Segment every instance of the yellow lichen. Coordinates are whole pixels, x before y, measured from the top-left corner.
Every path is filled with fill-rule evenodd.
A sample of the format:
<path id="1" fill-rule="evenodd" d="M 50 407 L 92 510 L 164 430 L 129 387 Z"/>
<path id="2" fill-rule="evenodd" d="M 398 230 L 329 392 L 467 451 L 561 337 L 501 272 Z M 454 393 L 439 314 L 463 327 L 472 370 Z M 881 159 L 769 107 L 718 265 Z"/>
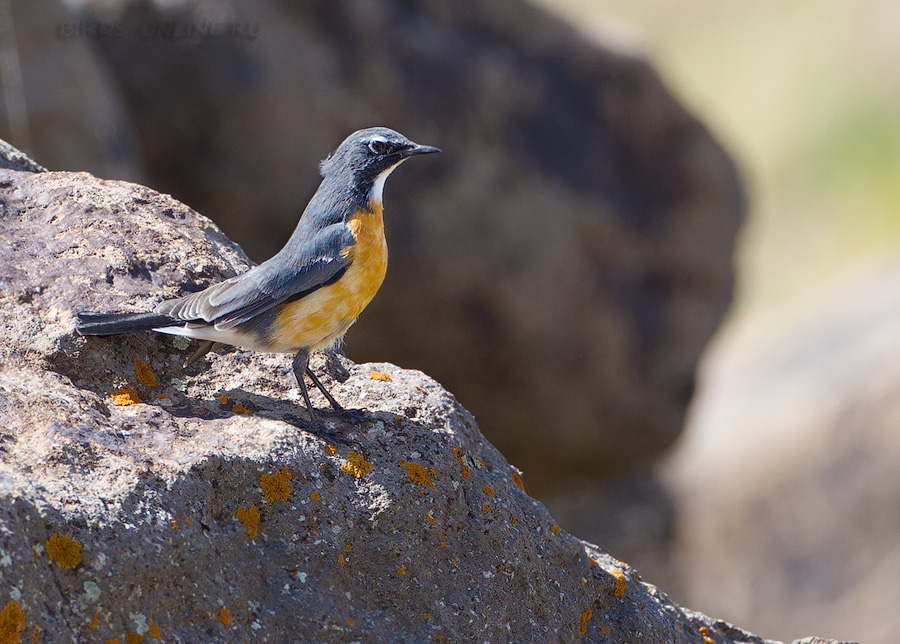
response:
<path id="1" fill-rule="evenodd" d="M 20 634 L 25 628 L 25 617 L 17 601 L 11 600 L 4 607 L 0 612 L 0 644 L 17 644 L 21 642 Z"/>
<path id="2" fill-rule="evenodd" d="M 424 468 L 421 464 L 407 462 L 402 458 L 397 465 L 405 468 L 407 473 L 407 477 L 409 481 L 415 484 L 435 490 L 435 487 L 433 483 L 429 478 Z"/>
<path id="3" fill-rule="evenodd" d="M 516 486 L 524 492 L 525 491 L 525 487 L 521 477 L 517 471 L 513 470 L 512 475 L 513 480 Z"/>
<path id="4" fill-rule="evenodd" d="M 460 456 L 458 448 L 454 447 L 453 446 L 452 451 L 453 455 L 459 463 L 461 467 L 463 474 L 464 478 L 469 478 L 471 474 L 469 466 L 464 462 L 462 457 Z"/>
<path id="5" fill-rule="evenodd" d="M 253 412 L 241 404 L 237 403 L 231 406 L 231 411 L 239 414 L 250 414 Z"/>
<path id="6" fill-rule="evenodd" d="M 367 376 L 369 379 L 387 382 L 389 382 L 392 380 L 390 374 L 373 370 L 373 371 L 368 372 Z"/>
<path id="7" fill-rule="evenodd" d="M 316 491 L 312 491 L 310 494 L 310 499 L 317 502 L 321 502 L 321 498 L 320 494 Z"/>
<path id="8" fill-rule="evenodd" d="M 396 573 L 401 576 L 405 576 L 406 572 L 406 567 L 407 566 L 403 565 L 398 569 L 397 569 Z"/>
<path id="9" fill-rule="evenodd" d="M 53 533 L 45 544 L 45 549 L 49 558 L 62 568 L 71 569 L 75 569 L 82 560 L 82 544 L 67 534 Z"/>
<path id="10" fill-rule="evenodd" d="M 112 393 L 113 404 L 119 406 L 126 406 L 135 405 L 140 402 L 137 393 L 132 390 L 126 388 L 122 388 Z"/>
<path id="11" fill-rule="evenodd" d="M 345 621 L 349 627 L 353 627 L 355 625 L 355 621 L 352 618 L 348 617 L 344 619 L 346 620 Z"/>
<path id="12" fill-rule="evenodd" d="M 709 629 L 705 626 L 700 626 L 698 630 L 702 638 L 702 644 L 715 644 L 715 640 L 710 637 L 710 633 Z"/>
<path id="13" fill-rule="evenodd" d="M 263 473 L 260 478 L 260 486 L 262 490 L 264 499 L 268 503 L 272 503 L 276 501 L 287 501 L 290 494 L 290 490 L 288 482 L 292 479 L 292 475 L 288 470 L 287 466 L 283 466 L 280 472 L 276 472 L 272 474 Z"/>
<path id="14" fill-rule="evenodd" d="M 148 625 L 147 636 L 157 640 L 161 640 L 162 638 L 161 632 L 159 626 L 155 624 L 151 617 L 148 620 Z"/>
<path id="15" fill-rule="evenodd" d="M 138 381 L 147 386 L 148 387 L 155 387 L 157 383 L 156 377 L 150 365 L 134 357 L 133 362 Z"/>
<path id="16" fill-rule="evenodd" d="M 587 628 L 587 622 L 592 616 L 592 609 L 588 608 L 580 614 L 580 622 L 579 631 L 581 635 L 586 634 Z"/>
<path id="17" fill-rule="evenodd" d="M 424 611 L 423 616 L 425 619 L 429 619 L 433 616 L 429 613 Z"/>
<path id="18" fill-rule="evenodd" d="M 99 617 L 99 612 L 95 611 L 91 620 L 88 624 L 85 631 L 89 634 L 95 629 L 96 629 L 100 622 Z"/>
<path id="19" fill-rule="evenodd" d="M 620 597 L 624 594 L 626 589 L 627 583 L 626 577 L 624 573 L 618 570 L 612 570 L 611 573 L 616 579 L 614 589 L 614 596 Z"/>
<path id="20" fill-rule="evenodd" d="M 37 624 L 36 623 L 33 627 L 31 638 L 32 642 L 32 644 L 39 644 L 39 636 L 40 630 Z"/>
<path id="21" fill-rule="evenodd" d="M 105 640 L 104 644 L 120 644 L 118 638 L 113 638 Z"/>
<path id="22" fill-rule="evenodd" d="M 482 485 L 482 489 L 485 494 L 490 497 L 494 497 L 494 492 L 492 488 L 490 486 L 486 485 Z"/>
<path id="23" fill-rule="evenodd" d="M 252 539 L 257 536 L 257 530 L 260 519 L 260 515 L 254 503 L 248 508 L 239 507 L 235 512 L 233 516 L 245 526 L 248 536 Z"/>
<path id="24" fill-rule="evenodd" d="M 124 640 L 125 644 L 141 644 L 143 641 L 143 635 L 135 632 L 130 632 L 125 635 Z"/>
<path id="25" fill-rule="evenodd" d="M 373 468 L 372 463 L 365 460 L 362 455 L 350 450 L 347 454 L 347 461 L 340 466 L 341 471 L 354 476 L 359 479 L 371 472 Z"/>
<path id="26" fill-rule="evenodd" d="M 336 451 L 335 445 L 331 444 L 326 444 L 325 450 L 327 454 L 332 455 L 334 455 Z"/>
<path id="27" fill-rule="evenodd" d="M 488 514 L 490 510 L 490 508 L 487 504 L 483 504 L 482 506 L 482 510 L 483 514 Z"/>
<path id="28" fill-rule="evenodd" d="M 436 524 L 436 520 L 434 518 L 432 514 L 434 510 L 429 510 L 425 515 L 426 522 L 430 525 L 432 525 Z"/>
<path id="29" fill-rule="evenodd" d="M 231 611 L 223 606 L 214 614 L 214 618 L 225 626 L 231 626 Z"/>
<path id="30" fill-rule="evenodd" d="M 346 564 L 346 560 L 342 552 L 338 556 L 338 561 L 339 565 L 343 568 Z"/>
<path id="31" fill-rule="evenodd" d="M 167 394 L 162 393 L 160 394 L 156 394 L 156 399 L 161 400 L 165 400 L 170 398 L 171 397 Z"/>
<path id="32" fill-rule="evenodd" d="M 219 403 L 223 405 L 227 405 L 229 401 L 229 400 L 228 396 L 223 394 L 224 395 L 217 396 L 216 399 Z"/>
<path id="33" fill-rule="evenodd" d="M 555 535 L 559 535 L 561 531 L 561 529 L 559 525 L 555 523 L 550 527 L 551 532 Z"/>
<path id="34" fill-rule="evenodd" d="M 607 634 L 607 635 L 611 633 L 610 629 L 605 625 L 601 624 L 600 627 L 602 633 Z"/>

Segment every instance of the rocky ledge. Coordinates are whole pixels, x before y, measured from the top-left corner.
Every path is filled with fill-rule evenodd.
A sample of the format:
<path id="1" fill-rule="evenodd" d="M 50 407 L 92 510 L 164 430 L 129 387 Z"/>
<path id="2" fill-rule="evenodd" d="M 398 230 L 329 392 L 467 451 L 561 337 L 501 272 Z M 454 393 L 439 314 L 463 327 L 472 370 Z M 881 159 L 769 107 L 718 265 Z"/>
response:
<path id="1" fill-rule="evenodd" d="M 0 172 L 0 487 L 0 642 L 474 642 L 763 643 L 761 638 L 674 604 L 624 563 L 561 530 L 542 505 L 528 496 L 520 473 L 482 436 L 472 416 L 440 385 L 422 373 L 384 364 L 356 365 L 340 355 L 318 356 L 313 365 L 348 412 L 328 412 L 321 394 L 313 394 L 323 425 L 311 426 L 290 373 L 290 357 L 233 350 L 209 355 L 187 368 L 182 365 L 193 348 L 177 338 L 146 333 L 109 338 L 81 338 L 74 333 L 75 310 L 143 310 L 160 299 L 199 288 L 246 268 L 247 258 L 211 222 L 175 200 L 134 184 L 100 180 L 83 173 L 48 173 L 8 156 Z"/>

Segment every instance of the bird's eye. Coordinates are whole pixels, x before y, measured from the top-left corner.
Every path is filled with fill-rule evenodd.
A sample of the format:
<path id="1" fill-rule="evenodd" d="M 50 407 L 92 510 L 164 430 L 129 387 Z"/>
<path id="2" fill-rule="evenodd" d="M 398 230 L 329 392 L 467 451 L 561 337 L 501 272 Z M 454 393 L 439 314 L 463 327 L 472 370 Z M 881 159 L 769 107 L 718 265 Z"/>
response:
<path id="1" fill-rule="evenodd" d="M 380 139 L 376 139 L 368 143 L 369 150 L 376 154 L 383 154 L 388 150 L 388 145 L 386 141 Z"/>

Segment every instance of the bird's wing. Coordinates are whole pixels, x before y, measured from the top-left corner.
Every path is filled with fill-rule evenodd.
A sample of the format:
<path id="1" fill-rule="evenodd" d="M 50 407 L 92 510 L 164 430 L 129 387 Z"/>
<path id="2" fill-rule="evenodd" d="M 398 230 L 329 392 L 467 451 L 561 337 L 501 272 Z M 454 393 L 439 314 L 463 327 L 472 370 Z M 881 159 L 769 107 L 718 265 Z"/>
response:
<path id="1" fill-rule="evenodd" d="M 349 264 L 349 254 L 345 251 L 356 242 L 350 230 L 344 223 L 327 226 L 292 252 L 282 253 L 242 274 L 211 286 L 204 290 L 179 299 L 166 301 L 157 306 L 155 312 L 185 321 L 203 321 L 221 329 L 233 328 L 288 299 L 314 291 L 337 277 Z"/>

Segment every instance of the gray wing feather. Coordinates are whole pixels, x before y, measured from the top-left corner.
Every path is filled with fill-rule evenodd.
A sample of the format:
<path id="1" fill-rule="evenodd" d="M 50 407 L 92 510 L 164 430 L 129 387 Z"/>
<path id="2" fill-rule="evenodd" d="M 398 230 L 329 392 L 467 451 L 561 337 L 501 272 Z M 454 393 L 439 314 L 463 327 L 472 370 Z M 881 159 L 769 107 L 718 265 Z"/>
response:
<path id="1" fill-rule="evenodd" d="M 297 294 L 314 290 L 326 283 L 347 267 L 348 261 L 340 252 L 356 242 L 345 223 L 329 225 L 298 247 L 291 244 L 274 257 L 242 274 L 213 285 L 202 291 L 179 299 L 166 301 L 156 307 L 157 313 L 188 321 L 203 321 L 221 329 L 234 328 Z"/>

